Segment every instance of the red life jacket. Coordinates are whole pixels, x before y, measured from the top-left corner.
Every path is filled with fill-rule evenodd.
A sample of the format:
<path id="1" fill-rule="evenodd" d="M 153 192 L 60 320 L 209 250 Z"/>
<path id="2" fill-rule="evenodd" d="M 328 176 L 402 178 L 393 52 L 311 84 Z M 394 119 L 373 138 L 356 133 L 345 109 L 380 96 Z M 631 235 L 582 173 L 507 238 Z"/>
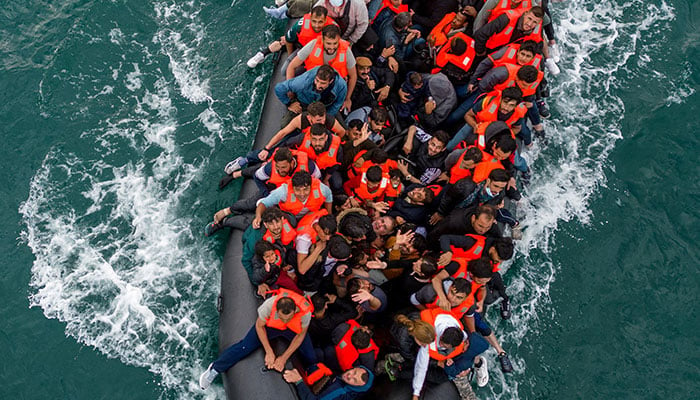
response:
<path id="1" fill-rule="evenodd" d="M 459 180 L 472 175 L 472 171 L 469 169 L 465 169 L 461 167 L 462 162 L 463 162 L 466 155 L 467 151 L 465 150 L 454 165 L 452 167 L 449 174 L 450 178 L 449 183 L 452 184 L 456 183 Z"/>
<path id="2" fill-rule="evenodd" d="M 322 32 L 316 32 L 312 29 L 311 24 L 311 15 L 312 14 L 308 13 L 303 16 L 302 22 L 302 27 L 297 35 L 297 39 L 301 46 L 304 46 L 314 39 L 322 40 Z M 330 25 L 337 25 L 330 16 L 326 16 L 324 27 Z"/>
<path id="3" fill-rule="evenodd" d="M 324 377 L 329 377 L 333 376 L 333 372 L 323 363 L 320 362 L 315 364 L 316 369 L 312 372 L 303 377 L 304 382 L 309 386 L 313 386 L 317 382 Z"/>
<path id="4" fill-rule="evenodd" d="M 313 312 L 313 304 L 305 297 L 286 289 L 277 289 L 277 290 L 270 292 L 277 296 L 273 304 L 270 316 L 266 320 L 266 326 L 273 329 L 284 330 L 288 329 L 298 334 L 301 333 L 302 329 L 301 318 L 306 315 Z M 277 313 L 277 302 L 283 297 L 288 297 L 295 301 L 296 306 L 299 310 L 294 315 L 290 321 L 286 323 L 279 319 Z"/>
<path id="5" fill-rule="evenodd" d="M 307 234 L 310 236 L 312 244 L 317 243 L 318 233 L 314 227 L 314 223 L 318 221 L 322 216 L 328 215 L 328 211 L 324 208 L 323 208 L 315 212 L 309 213 L 300 219 L 297 225 L 297 236 Z"/>
<path id="6" fill-rule="evenodd" d="M 447 355 L 443 355 L 438 351 L 440 338 L 436 336 L 436 340 L 428 346 L 428 352 L 430 357 L 438 361 L 444 361 L 455 357 L 461 354 L 466 350 L 464 341 L 454 348 L 452 352 Z M 446 314 L 452 316 L 450 313 L 439 308 L 429 309 L 421 311 L 420 315 L 421 319 L 435 327 L 435 321 L 438 315 Z M 455 319 L 457 324 L 463 331 L 463 327 L 459 319 Z"/>
<path id="7" fill-rule="evenodd" d="M 494 50 L 511 43 L 511 37 L 516 28 L 519 18 L 529 9 L 519 9 L 515 10 L 507 10 L 504 14 L 508 15 L 509 22 L 503 30 L 495 34 L 488 39 L 486 43 L 486 48 Z M 541 33 L 542 29 L 542 23 L 540 22 L 531 33 L 519 39 L 519 41 L 533 40 L 537 42 L 541 42 L 543 41 Z"/>
<path id="8" fill-rule="evenodd" d="M 403 191 L 404 187 L 403 183 L 399 183 L 398 187 L 394 188 L 390 182 L 385 191 L 384 196 L 384 201 L 388 203 L 390 207 L 392 207 L 402 191 Z"/>
<path id="9" fill-rule="evenodd" d="M 486 237 L 481 235 L 471 234 L 464 235 L 475 240 L 474 245 L 468 249 L 462 248 L 460 247 L 450 246 L 450 250 L 453 254 L 453 258 L 469 261 L 481 258 L 481 256 L 485 247 Z M 466 277 L 466 262 L 464 270 L 463 276 L 453 276 L 456 277 Z"/>
<path id="10" fill-rule="evenodd" d="M 374 357 L 376 361 L 379 351 L 379 349 L 373 339 L 370 339 L 370 345 L 364 349 L 356 349 L 354 345 L 352 344 L 351 339 L 352 334 L 360 328 L 360 324 L 353 319 L 346 321 L 350 326 L 339 342 L 335 347 L 336 354 L 339 365 L 342 371 L 346 371 L 352 368 L 355 361 L 359 358 L 360 354 L 365 354 L 374 351 Z"/>
<path id="11" fill-rule="evenodd" d="M 503 82 L 494 86 L 493 90 L 501 91 L 508 87 L 513 87 L 517 85 L 517 73 L 521 66 L 511 64 L 507 64 L 503 66 L 507 69 L 509 75 L 507 79 Z M 523 87 L 524 86 L 517 86 L 521 89 L 523 97 L 534 95 L 539 84 L 543 78 L 543 72 L 539 70 L 538 71 L 537 79 L 533 83 L 527 84 Z"/>
<path id="12" fill-rule="evenodd" d="M 494 169 L 505 169 L 501 162 L 494 157 L 490 154 L 482 150 L 482 161 L 475 166 L 472 179 L 474 183 L 480 183 L 486 179 Z"/>
<path id="13" fill-rule="evenodd" d="M 278 187 L 285 183 L 291 186 L 291 179 L 293 174 L 298 171 L 302 170 L 309 171 L 308 159 L 308 155 L 303 151 L 291 150 L 292 153 L 296 161 L 296 165 L 294 169 L 287 174 L 288 175 L 283 177 L 277 172 L 276 163 L 274 160 L 274 152 L 271 158 L 271 173 L 268 182 Z"/>
<path id="14" fill-rule="evenodd" d="M 451 29 L 451 24 L 456 14 L 454 11 L 445 15 L 442 19 L 430 32 L 429 36 L 435 38 L 434 46 L 439 47 L 444 45 L 448 43 L 450 38 L 447 36 Z"/>
<path id="15" fill-rule="evenodd" d="M 347 54 L 349 47 L 349 42 L 339 38 L 338 48 L 334 57 L 328 64 L 344 79 L 348 77 L 347 58 Z M 317 39 L 314 47 L 305 61 L 305 67 L 307 71 L 318 66 L 324 65 L 324 58 L 323 39 Z"/>
<path id="16" fill-rule="evenodd" d="M 312 212 L 317 211 L 321 209 L 326 200 L 321 191 L 321 181 L 312 177 L 311 192 L 305 204 L 296 198 L 292 186 L 287 186 L 287 195 L 286 200 L 278 204 L 281 210 L 296 216 L 305 208 Z"/>
<path id="17" fill-rule="evenodd" d="M 310 159 L 314 161 L 320 170 L 322 170 L 340 164 L 337 158 L 341 142 L 341 140 L 337 135 L 331 134 L 332 139 L 331 144 L 328 150 L 318 155 L 311 145 L 311 137 L 310 128 L 307 128 L 302 142 L 299 146 L 298 150 L 306 153 Z"/>
<path id="18" fill-rule="evenodd" d="M 410 11 L 407 4 L 402 4 L 398 7 L 396 7 L 392 4 L 390 0 L 383 0 L 379 9 L 372 19 L 370 23 L 374 23 L 374 22 L 381 12 L 386 8 L 388 8 L 396 14 L 397 14 Z"/>
<path id="19" fill-rule="evenodd" d="M 366 172 L 363 172 L 360 182 L 360 185 L 354 189 L 354 195 L 363 201 L 380 201 L 383 197 L 387 186 L 390 186 L 389 182 L 389 178 L 386 174 L 382 174 L 382 178 L 378 188 L 376 188 L 374 192 L 369 192 L 367 179 L 366 176 Z"/>
<path id="20" fill-rule="evenodd" d="M 490 15 L 487 21 L 490 22 L 507 11 L 510 10 L 528 9 L 532 8 L 532 2 L 529 0 L 523 0 L 520 4 L 516 5 L 513 4 L 512 0 L 501 0 L 491 11 Z"/>
<path id="21" fill-rule="evenodd" d="M 297 232 L 291 225 L 286 218 L 283 218 L 282 231 L 280 241 L 283 246 L 286 246 L 293 242 L 296 237 Z M 275 243 L 277 241 L 270 232 L 269 230 L 266 230 L 264 236 L 263 234 L 263 239 L 271 243 Z"/>
<path id="22" fill-rule="evenodd" d="M 475 115 L 477 123 L 497 121 L 498 119 L 498 111 L 500 107 L 502 96 L 501 92 L 497 91 L 492 91 L 485 96 L 482 100 L 482 109 Z M 525 116 L 527 112 L 527 107 L 521 101 L 517 106 L 509 118 L 505 122 L 510 129 L 514 124 Z"/>
<path id="23" fill-rule="evenodd" d="M 494 54 L 500 52 L 498 51 L 494 52 L 488 55 L 488 57 L 492 62 L 494 68 L 502 66 L 508 64 L 519 65 L 517 61 L 517 53 L 520 48 L 520 43 L 512 43 L 507 45 L 503 54 L 497 59 L 493 58 Z M 535 54 L 532 60 L 524 65 L 531 65 L 540 70 L 543 57 L 539 54 Z"/>
<path id="24" fill-rule="evenodd" d="M 435 63 L 437 67 L 432 70 L 433 74 L 437 73 L 449 63 L 453 64 L 468 73 L 476 54 L 474 46 L 474 39 L 461 32 L 458 32 L 449 39 L 445 45 L 441 48 L 436 57 Z M 460 38 L 467 44 L 467 48 L 462 55 L 457 55 L 450 53 L 452 40 L 455 38 Z"/>

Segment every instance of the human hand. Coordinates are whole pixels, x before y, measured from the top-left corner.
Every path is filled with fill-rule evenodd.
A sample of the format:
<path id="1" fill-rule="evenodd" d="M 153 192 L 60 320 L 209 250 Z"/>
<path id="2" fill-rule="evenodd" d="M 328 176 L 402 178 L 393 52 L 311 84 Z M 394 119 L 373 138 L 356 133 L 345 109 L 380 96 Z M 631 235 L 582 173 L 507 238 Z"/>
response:
<path id="1" fill-rule="evenodd" d="M 508 182 L 506 189 L 507 190 L 511 189 L 516 187 L 516 181 L 514 177 L 511 177 Z"/>
<path id="2" fill-rule="evenodd" d="M 261 225 L 261 217 L 256 216 L 253 220 L 252 223 L 253 228 L 255 229 L 259 229 Z"/>
<path id="3" fill-rule="evenodd" d="M 408 170 L 408 166 L 407 162 L 403 160 L 399 160 L 397 163 L 397 167 L 404 176 L 408 176 L 409 175 Z"/>
<path id="4" fill-rule="evenodd" d="M 375 93 L 377 93 L 377 101 L 379 102 L 383 102 L 386 98 L 387 100 L 390 91 L 390 87 L 389 86 L 385 86 L 377 90 L 375 90 Z"/>
<path id="5" fill-rule="evenodd" d="M 402 148 L 404 154 L 408 155 L 412 152 L 413 146 L 413 141 L 411 140 L 407 140 L 404 144 Z M 399 163 L 403 163 L 402 162 L 407 165 L 404 161 L 400 160 Z"/>
<path id="6" fill-rule="evenodd" d="M 447 299 L 446 297 L 439 297 L 437 303 L 438 307 L 446 311 L 450 311 L 451 309 L 451 305 Z"/>
<path id="7" fill-rule="evenodd" d="M 386 202 L 373 202 L 372 206 L 377 213 L 381 214 L 386 213 L 389 209 L 390 208 L 388 203 Z"/>
<path id="8" fill-rule="evenodd" d="M 397 60 L 393 57 L 389 57 L 387 60 L 388 66 L 390 70 L 394 73 L 398 73 L 399 67 Z"/>
<path id="9" fill-rule="evenodd" d="M 353 294 L 351 297 L 354 302 L 361 303 L 368 301 L 373 297 L 371 293 L 364 289 L 360 289 L 357 293 Z"/>
<path id="10" fill-rule="evenodd" d="M 271 352 L 269 353 L 266 352 L 264 359 L 265 366 L 269 369 L 273 369 L 272 368 L 276 358 L 275 354 Z"/>
<path id="11" fill-rule="evenodd" d="M 447 359 L 445 363 L 446 366 L 450 366 L 453 365 L 454 361 L 451 359 Z"/>
<path id="12" fill-rule="evenodd" d="M 398 92 L 400 99 L 400 100 L 402 103 L 406 103 L 410 101 L 411 101 L 411 95 L 405 92 L 401 89 L 400 88 Z"/>
<path id="13" fill-rule="evenodd" d="M 429 221 L 430 226 L 431 225 L 434 225 L 444 219 L 444 216 L 443 216 L 437 212 L 435 212 L 431 217 Z"/>
<path id="14" fill-rule="evenodd" d="M 376 269 L 381 270 L 386 269 L 387 265 L 387 263 L 382 261 L 376 260 L 371 260 L 367 262 L 366 266 L 370 269 Z"/>
<path id="15" fill-rule="evenodd" d="M 275 359 L 272 365 L 271 369 L 278 370 L 276 371 L 282 372 L 284 369 L 287 359 L 282 356 L 280 356 Z"/>
<path id="16" fill-rule="evenodd" d="M 263 284 L 258 285 L 257 292 L 258 295 L 262 297 L 264 297 L 266 293 L 270 290 L 270 288 L 267 284 L 263 283 Z"/>
<path id="17" fill-rule="evenodd" d="M 376 86 L 376 84 L 375 80 L 371 79 L 368 79 L 366 82 L 367 86 L 370 90 L 374 90 Z"/>
<path id="18" fill-rule="evenodd" d="M 339 110 L 350 112 L 352 104 L 352 100 L 350 98 L 346 98 L 342 104 L 341 109 Z"/>
<path id="19" fill-rule="evenodd" d="M 398 246 L 399 245 L 408 245 L 412 243 L 415 233 L 415 231 L 413 231 L 409 230 L 409 231 L 402 233 L 398 232 L 396 236 L 396 240 L 395 244 Z"/>
<path id="20" fill-rule="evenodd" d="M 302 112 L 302 108 L 300 103 L 296 101 L 294 102 L 293 102 L 288 106 L 288 110 L 294 113 L 298 114 Z"/>
<path id="21" fill-rule="evenodd" d="M 262 149 L 258 154 L 257 156 L 259 160 L 264 161 L 268 158 L 269 154 L 269 151 L 265 149 Z"/>
<path id="22" fill-rule="evenodd" d="M 441 266 L 445 266 L 451 262 L 453 254 L 451 251 L 448 251 L 439 256 L 438 265 Z"/>
<path id="23" fill-rule="evenodd" d="M 476 9 L 472 6 L 467 6 L 462 9 L 462 10 L 468 14 L 469 16 L 476 17 L 478 13 Z"/>
<path id="24" fill-rule="evenodd" d="M 381 53 L 381 56 L 386 59 L 387 59 L 391 56 L 394 55 L 396 50 L 394 45 L 390 45 L 392 46 L 383 49 Z"/>
<path id="25" fill-rule="evenodd" d="M 430 100 L 425 103 L 425 113 L 429 115 L 435 110 L 436 106 L 436 102 L 434 100 Z"/>

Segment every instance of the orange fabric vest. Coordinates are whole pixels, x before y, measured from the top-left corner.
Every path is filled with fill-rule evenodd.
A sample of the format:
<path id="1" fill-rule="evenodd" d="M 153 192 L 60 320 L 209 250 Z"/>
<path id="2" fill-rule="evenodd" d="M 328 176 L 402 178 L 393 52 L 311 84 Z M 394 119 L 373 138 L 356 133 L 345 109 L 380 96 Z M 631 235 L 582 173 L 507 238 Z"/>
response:
<path id="1" fill-rule="evenodd" d="M 387 186 L 389 186 L 389 179 L 387 175 L 383 173 L 381 181 L 378 188 L 373 192 L 369 192 L 368 188 L 368 184 L 366 176 L 366 172 L 363 172 L 360 182 L 359 187 L 355 188 L 354 191 L 355 196 L 359 197 L 363 201 L 377 201 L 381 200 L 386 190 Z"/>
<path id="2" fill-rule="evenodd" d="M 467 152 L 465 148 L 465 150 L 455 164 L 450 170 L 450 178 L 449 183 L 452 184 L 456 183 L 459 180 L 472 175 L 472 171 L 469 169 L 465 169 L 461 168 L 461 163 L 463 162 Z"/>
<path id="3" fill-rule="evenodd" d="M 296 238 L 297 232 L 291 225 L 286 218 L 283 218 L 282 231 L 280 241 L 283 246 L 286 246 L 292 242 Z M 271 243 L 275 243 L 276 240 L 270 232 L 271 231 L 267 230 L 263 236 L 263 239 Z"/>
<path id="4" fill-rule="evenodd" d="M 297 235 L 308 234 L 310 237 L 313 244 L 317 243 L 318 234 L 313 225 L 318 219 L 326 215 L 328 215 L 328 211 L 324 208 L 323 208 L 315 212 L 310 213 L 306 215 L 300 219 L 297 225 Z"/>
<path id="5" fill-rule="evenodd" d="M 404 4 L 402 4 L 398 7 L 396 7 L 392 4 L 390 0 L 383 0 L 381 6 L 373 18 L 372 17 L 371 23 L 375 23 L 374 22 L 381 12 L 386 8 L 387 8 L 391 9 L 394 13 L 398 14 L 404 12 L 408 12 L 409 10 L 408 5 Z"/>
<path id="6" fill-rule="evenodd" d="M 495 34 L 488 39 L 486 43 L 486 48 L 494 50 L 511 43 L 511 38 L 513 33 L 516 28 L 519 18 L 529 9 L 519 9 L 515 10 L 507 10 L 504 14 L 508 15 L 509 22 L 505 28 L 502 31 Z M 519 40 L 523 41 L 530 40 L 541 42 L 542 40 L 541 32 L 542 28 L 542 22 L 533 30 L 531 34 L 525 36 Z"/>
<path id="7" fill-rule="evenodd" d="M 471 247 L 469 249 L 465 249 L 460 247 L 450 246 L 450 249 L 453 254 L 453 258 L 463 259 L 467 261 L 474 260 L 481 258 L 481 256 L 485 247 L 486 237 L 481 235 L 471 234 L 466 234 L 466 236 L 471 238 L 475 240 L 475 244 Z M 464 276 L 454 276 L 457 277 L 466 277 Z M 466 271 L 466 262 L 465 264 L 465 273 Z"/>
<path id="8" fill-rule="evenodd" d="M 498 111 L 502 97 L 500 92 L 496 91 L 492 91 L 485 96 L 482 101 L 482 110 L 475 114 L 477 123 L 497 121 L 498 119 Z M 523 103 L 519 103 L 509 118 L 505 122 L 511 129 L 514 124 L 525 116 L 527 112 L 527 108 Z"/>
<path id="9" fill-rule="evenodd" d="M 313 312 L 313 304 L 305 297 L 286 289 L 279 289 L 271 292 L 272 293 L 277 296 L 272 308 L 271 314 L 266 321 L 266 326 L 273 329 L 284 330 L 288 329 L 298 334 L 301 333 L 302 329 L 301 318 L 305 315 Z M 299 310 L 294 315 L 291 320 L 286 323 L 279 319 L 277 313 L 277 302 L 284 297 L 288 297 L 293 300 Z"/>
<path id="10" fill-rule="evenodd" d="M 497 51 L 488 55 L 488 57 L 492 62 L 494 68 L 502 66 L 508 64 L 519 65 L 517 61 L 517 53 L 520 48 L 520 43 L 512 43 L 507 46 L 505 51 L 501 57 L 497 59 L 494 59 L 493 56 Z M 535 54 L 534 58 L 530 62 L 524 65 L 531 65 L 540 70 L 543 57 L 539 54 Z"/>
<path id="11" fill-rule="evenodd" d="M 331 144 L 328 150 L 318 155 L 311 145 L 311 134 L 309 128 L 306 132 L 301 145 L 299 146 L 298 150 L 306 153 L 310 159 L 314 161 L 320 170 L 326 169 L 335 165 L 339 165 L 341 163 L 337 160 L 338 150 L 340 148 L 341 140 L 338 136 L 333 134 L 331 135 L 332 139 Z"/>
<path id="12" fill-rule="evenodd" d="M 503 82 L 499 84 L 494 86 L 493 90 L 501 91 L 508 87 L 513 87 L 517 85 L 516 78 L 517 80 L 517 73 L 521 66 L 511 64 L 507 64 L 504 66 L 508 71 L 509 77 Z M 539 70 L 538 71 L 537 79 L 532 83 L 528 84 L 527 83 L 525 87 L 519 86 L 522 92 L 523 97 L 534 95 L 539 84 L 543 78 L 543 72 Z"/>
<path id="13" fill-rule="evenodd" d="M 315 364 L 316 368 L 313 372 L 303 377 L 304 382 L 309 386 L 313 386 L 317 382 L 324 377 L 329 377 L 333 376 L 333 372 L 324 364 L 319 362 L 320 363 Z"/>
<path id="14" fill-rule="evenodd" d="M 360 354 L 365 354 L 374 351 L 374 357 L 376 361 L 379 351 L 379 349 L 373 339 L 370 339 L 370 345 L 364 349 L 356 349 L 354 345 L 352 344 L 351 339 L 352 334 L 360 328 L 360 324 L 353 319 L 346 321 L 350 326 L 340 341 L 335 347 L 337 359 L 340 367 L 342 371 L 346 371 L 352 368 L 355 361 L 359 358 Z"/>
<path id="15" fill-rule="evenodd" d="M 445 45 L 449 39 L 447 35 L 451 29 L 451 23 L 457 13 L 452 12 L 445 15 L 441 21 L 432 29 L 429 35 L 435 38 L 434 46 L 439 47 Z"/>
<path id="16" fill-rule="evenodd" d="M 432 70 L 433 74 L 438 72 L 449 63 L 454 65 L 465 71 L 469 71 L 475 56 L 474 41 L 472 38 L 461 32 L 456 34 L 441 48 L 436 57 L 435 64 L 438 66 Z M 462 39 L 467 44 L 467 48 L 462 55 L 457 55 L 449 53 L 451 49 L 451 41 L 457 37 Z"/>
<path id="17" fill-rule="evenodd" d="M 436 336 L 435 341 L 428 346 L 429 356 L 438 361 L 442 361 L 453 358 L 461 354 L 466 350 L 464 342 L 454 348 L 452 352 L 447 355 L 441 354 L 438 350 L 440 338 Z M 439 308 L 432 309 L 428 309 L 421 311 L 420 316 L 422 320 L 429 323 L 434 327 L 437 316 L 443 314 L 451 315 L 450 313 Z M 464 328 L 458 318 L 456 321 L 462 330 Z"/>
<path id="18" fill-rule="evenodd" d="M 486 152 L 482 148 L 482 161 L 475 166 L 472 179 L 477 184 L 487 179 L 491 172 L 495 169 L 505 169 L 501 162 L 493 156 Z"/>
<path id="19" fill-rule="evenodd" d="M 524 0 L 518 5 L 514 5 L 511 0 L 501 0 L 491 11 L 490 15 L 487 22 L 490 22 L 507 11 L 510 10 L 528 9 L 532 8 L 532 4 L 530 0 Z"/>
<path id="20" fill-rule="evenodd" d="M 311 27 L 311 15 L 312 14 L 308 13 L 304 15 L 302 22 L 302 27 L 297 36 L 298 42 L 303 46 L 307 44 L 314 39 L 322 40 L 322 32 L 315 32 Z M 331 17 L 326 16 L 324 27 L 330 25 L 337 25 Z"/>
<path id="21" fill-rule="evenodd" d="M 394 188 L 390 183 L 387 187 L 385 191 L 385 195 L 384 200 L 388 203 L 390 207 L 392 207 L 402 191 L 403 191 L 404 187 L 403 183 L 400 183 L 398 187 Z"/>
<path id="22" fill-rule="evenodd" d="M 334 58 L 328 64 L 344 79 L 348 77 L 347 58 L 347 54 L 349 47 L 349 42 L 339 38 L 339 44 Z M 323 40 L 321 39 L 317 40 L 313 49 L 305 61 L 305 67 L 307 71 L 318 66 L 324 65 L 324 57 Z"/>
<path id="23" fill-rule="evenodd" d="M 324 203 L 325 199 L 321 192 L 321 182 L 316 178 L 312 178 L 311 192 L 305 204 L 299 201 L 294 193 L 292 185 L 287 186 L 287 197 L 284 202 L 278 203 L 281 210 L 296 216 L 305 208 L 309 210 L 309 212 L 314 212 L 320 210 Z"/>
<path id="24" fill-rule="evenodd" d="M 308 156 L 305 152 L 301 151 L 291 150 L 292 153 L 296 160 L 296 166 L 287 176 L 283 177 L 278 173 L 276 168 L 276 164 L 274 160 L 274 152 L 271 158 L 271 174 L 268 182 L 278 187 L 285 183 L 291 186 L 291 181 L 292 175 L 296 172 L 300 170 L 309 171 Z"/>

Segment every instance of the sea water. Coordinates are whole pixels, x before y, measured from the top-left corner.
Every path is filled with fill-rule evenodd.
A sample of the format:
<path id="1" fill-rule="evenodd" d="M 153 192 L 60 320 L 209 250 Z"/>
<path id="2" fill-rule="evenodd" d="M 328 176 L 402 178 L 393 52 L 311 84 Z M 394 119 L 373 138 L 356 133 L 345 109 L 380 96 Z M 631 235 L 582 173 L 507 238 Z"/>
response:
<path id="1" fill-rule="evenodd" d="M 0 399 L 91 398 L 171 399 L 224 398 L 220 383 L 203 394 L 195 380 L 217 352 L 217 315 L 215 307 L 225 235 L 205 239 L 201 230 L 214 212 L 236 200 L 238 183 L 218 192 L 217 183 L 224 163 L 247 151 L 252 142 L 271 68 L 269 61 L 251 71 L 244 63 L 261 46 L 284 32 L 284 23 L 265 18 L 259 2 L 144 1 L 29 1 L 7 1 L 0 16 L 0 60 L 3 197 L 5 272 L 0 279 L 0 344 L 4 360 L 0 367 Z M 503 376 L 493 350 L 486 352 L 492 380 L 487 388 L 475 390 L 480 398 L 697 398 L 700 360 L 697 338 L 698 239 L 697 175 L 698 55 L 697 4 L 679 1 L 631 1 L 601 2 L 586 0 L 552 4 L 558 43 L 562 52 L 561 75 L 550 79 L 552 117 L 546 124 L 550 145 L 526 150 L 534 177 L 517 209 L 525 232 L 504 275 L 513 308 L 513 319 L 501 321 L 494 306 L 487 316 L 514 364 L 515 373 Z"/>

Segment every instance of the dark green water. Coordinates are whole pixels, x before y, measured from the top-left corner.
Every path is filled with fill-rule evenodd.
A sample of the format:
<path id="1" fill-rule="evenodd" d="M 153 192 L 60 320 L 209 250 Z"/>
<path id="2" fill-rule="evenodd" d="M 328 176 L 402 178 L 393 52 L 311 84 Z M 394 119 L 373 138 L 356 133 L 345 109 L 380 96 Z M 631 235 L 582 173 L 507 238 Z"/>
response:
<path id="1" fill-rule="evenodd" d="M 221 165 L 250 146 L 271 65 L 249 71 L 243 63 L 261 43 L 283 32 L 283 25 L 263 18 L 259 2 L 111 1 L 65 1 L 60 4 L 35 0 L 6 2 L 0 12 L 0 128 L 4 144 L 0 148 L 3 229 L 0 234 L 5 267 L 0 282 L 0 399 L 105 399 L 204 398 L 193 381 L 216 351 L 217 317 L 215 307 L 224 237 L 205 241 L 200 229 L 213 212 L 235 198 L 237 188 L 215 191 Z M 697 302 L 700 216 L 694 200 L 700 195 L 697 134 L 700 20 L 698 3 L 629 1 L 605 2 L 586 1 L 554 4 L 562 48 L 564 73 L 554 80 L 550 147 L 529 153 L 536 176 L 521 210 L 526 228 L 517 259 L 506 275 L 515 306 L 513 319 L 505 323 L 489 314 L 518 371 L 505 378 L 493 367 L 490 386 L 477 392 L 483 398 L 697 398 L 700 388 Z M 220 384 L 208 397 L 224 398 Z"/>

